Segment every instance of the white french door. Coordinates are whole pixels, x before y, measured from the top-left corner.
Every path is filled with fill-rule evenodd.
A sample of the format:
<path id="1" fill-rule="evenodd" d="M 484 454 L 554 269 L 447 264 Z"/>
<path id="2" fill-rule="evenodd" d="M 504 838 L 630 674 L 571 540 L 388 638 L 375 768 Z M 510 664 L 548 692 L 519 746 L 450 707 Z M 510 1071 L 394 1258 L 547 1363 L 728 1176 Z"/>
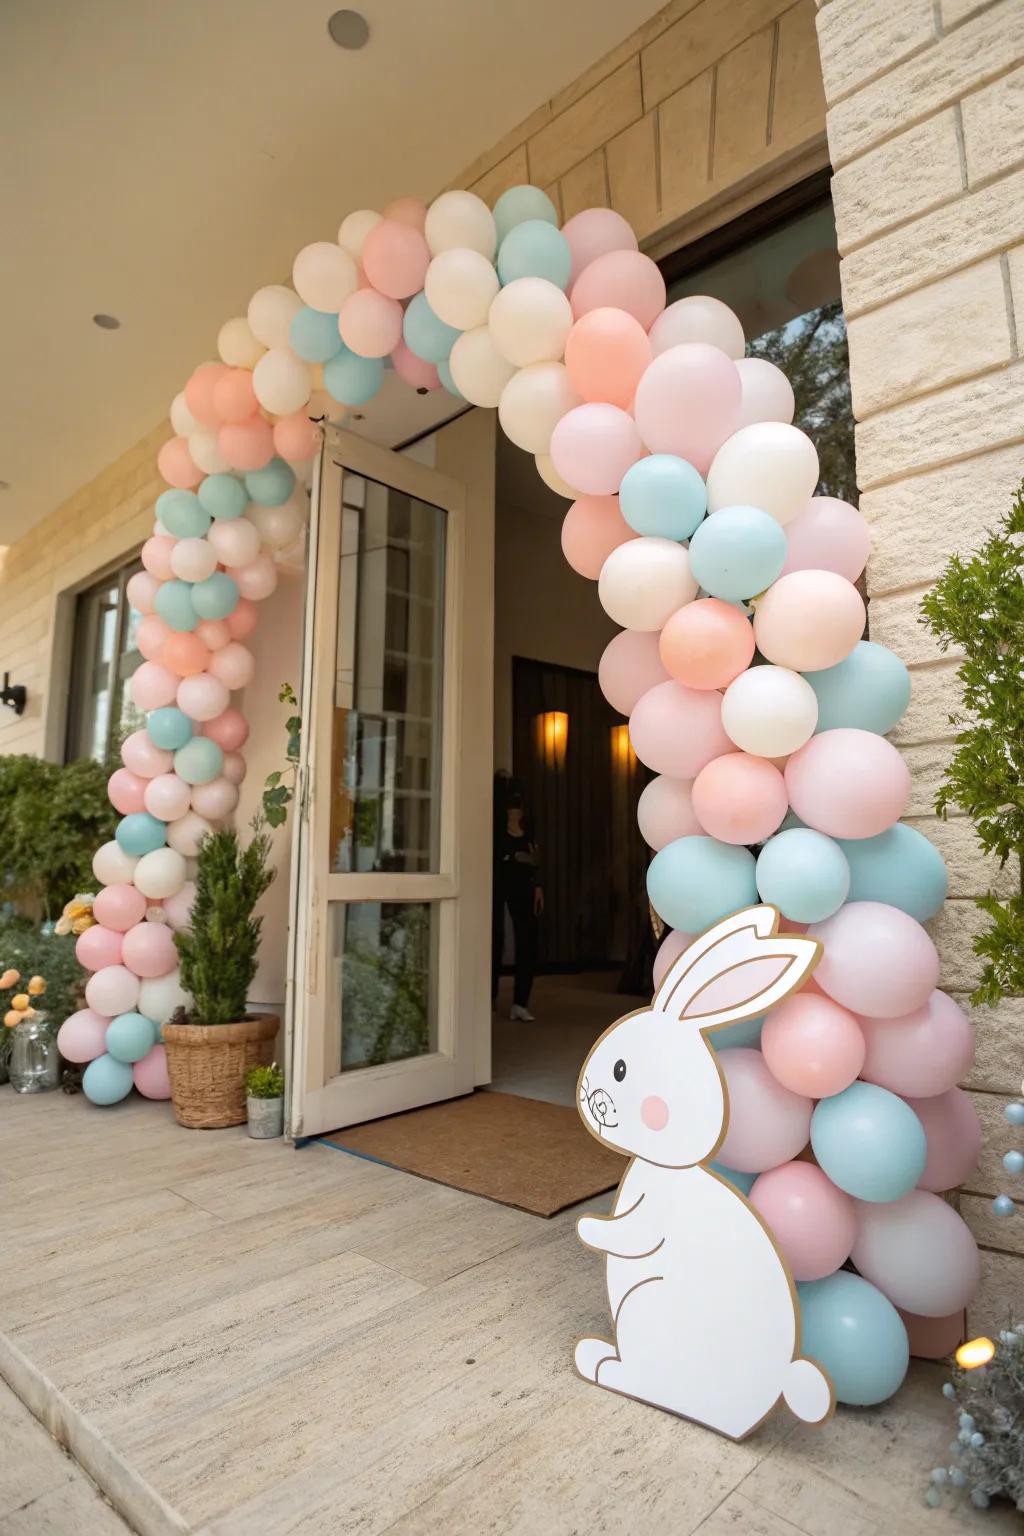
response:
<path id="1" fill-rule="evenodd" d="M 493 421 L 475 411 L 444 427 L 431 440 L 434 467 L 333 428 L 327 435 L 310 529 L 296 853 L 293 870 L 290 986 L 291 1134 L 304 1137 L 467 1092 L 490 1077 L 490 787 L 492 759 L 493 540 Z"/>

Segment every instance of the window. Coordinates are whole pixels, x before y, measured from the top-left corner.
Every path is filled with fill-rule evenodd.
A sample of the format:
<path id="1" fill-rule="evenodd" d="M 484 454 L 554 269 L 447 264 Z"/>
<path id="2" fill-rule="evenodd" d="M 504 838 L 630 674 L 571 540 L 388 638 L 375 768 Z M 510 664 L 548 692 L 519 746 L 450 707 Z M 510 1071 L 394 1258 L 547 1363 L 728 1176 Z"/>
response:
<path id="1" fill-rule="evenodd" d="M 139 559 L 133 559 L 78 595 L 75 610 L 65 758 L 69 761 L 88 756 L 100 761 L 115 754 L 125 736 L 143 724 L 144 717 L 134 707 L 126 684 L 142 660 L 134 642 L 141 616 L 132 610 L 125 593 L 129 577 L 142 568 Z"/>

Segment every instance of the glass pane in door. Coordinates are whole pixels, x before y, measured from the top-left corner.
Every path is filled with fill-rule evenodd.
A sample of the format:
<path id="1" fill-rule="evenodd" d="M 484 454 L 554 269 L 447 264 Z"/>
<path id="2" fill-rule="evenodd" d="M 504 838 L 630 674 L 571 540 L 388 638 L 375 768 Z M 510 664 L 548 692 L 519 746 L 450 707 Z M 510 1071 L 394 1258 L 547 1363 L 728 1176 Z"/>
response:
<path id="1" fill-rule="evenodd" d="M 445 511 L 361 476 L 344 475 L 332 745 L 331 800 L 331 870 L 336 873 L 398 872 L 429 873 L 439 870 L 444 619 Z"/>
<path id="2" fill-rule="evenodd" d="M 437 1051 L 437 957 L 439 908 L 435 902 L 359 902 L 331 904 L 332 937 L 329 990 L 341 1013 L 341 1071 L 408 1059 Z"/>

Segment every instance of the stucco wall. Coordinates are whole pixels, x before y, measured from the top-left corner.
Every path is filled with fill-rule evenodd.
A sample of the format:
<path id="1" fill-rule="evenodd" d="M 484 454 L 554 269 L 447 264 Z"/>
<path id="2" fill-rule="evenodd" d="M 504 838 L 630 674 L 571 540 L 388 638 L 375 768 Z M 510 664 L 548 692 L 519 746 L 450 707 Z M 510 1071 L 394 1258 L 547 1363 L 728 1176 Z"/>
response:
<path id="1" fill-rule="evenodd" d="M 943 658 L 918 622 L 919 602 L 953 551 L 969 551 L 982 540 L 1024 474 L 1024 369 L 1017 340 L 1024 325 L 1024 7 L 1019 0 L 902 0 L 825 0 L 817 16 L 845 308 L 848 324 L 861 508 L 874 527 L 874 548 L 867 572 L 872 637 L 894 648 L 913 669 L 912 705 L 894 735 L 914 775 L 911 819 L 943 850 L 951 872 L 950 901 L 931 927 L 942 957 L 941 984 L 965 1003 L 980 969 L 970 943 L 984 921 L 970 899 L 991 886 L 1002 894 L 1014 887 L 1016 870 L 1000 873 L 981 853 L 968 820 L 936 821 L 931 810 L 953 734 L 947 715 L 956 707 L 955 656 Z M 985 1248 L 983 1289 L 970 1321 L 974 1330 L 997 1327 L 1024 1304 L 1024 1220 L 992 1217 L 991 1196 L 1012 1186 L 1000 1164 L 1012 1138 L 1002 1112 L 1008 1094 L 1019 1093 L 1024 1060 L 1024 999 L 974 1011 L 979 1056 L 968 1081 L 985 1131 L 981 1163 L 959 1200 L 962 1212 Z"/>

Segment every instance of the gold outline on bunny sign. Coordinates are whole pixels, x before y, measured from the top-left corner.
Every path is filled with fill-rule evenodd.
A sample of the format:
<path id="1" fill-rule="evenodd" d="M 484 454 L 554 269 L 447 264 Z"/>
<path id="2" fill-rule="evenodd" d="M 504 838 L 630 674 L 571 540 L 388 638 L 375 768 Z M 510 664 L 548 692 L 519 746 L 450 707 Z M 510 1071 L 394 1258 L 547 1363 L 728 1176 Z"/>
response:
<path id="1" fill-rule="evenodd" d="M 738 1188 L 709 1166 L 726 1138 L 729 1122 L 728 1088 L 719 1058 L 707 1037 L 714 1030 L 753 1019 L 793 995 L 815 970 L 823 950 L 819 941 L 796 934 L 779 934 L 780 912 L 763 904 L 732 913 L 697 937 L 670 967 L 649 1008 L 631 1011 L 606 1029 L 588 1052 L 577 1081 L 576 1107 L 587 1130 L 602 1146 L 614 1145 L 595 1128 L 584 1111 L 586 1069 L 604 1041 L 629 1020 L 647 1014 L 667 1013 L 671 999 L 682 987 L 695 965 L 721 943 L 751 932 L 754 940 L 751 956 L 704 980 L 688 1003 L 679 1025 L 724 1012 L 728 1015 L 696 1029 L 714 1063 L 721 1087 L 723 1104 L 721 1129 L 712 1149 L 695 1163 L 649 1165 L 682 1172 L 698 1167 L 727 1191 L 752 1216 L 770 1244 L 788 1288 L 793 1320 L 793 1347 L 790 1365 L 806 1361 L 828 1387 L 829 1400 L 826 1411 L 803 1421 L 817 1425 L 826 1423 L 834 1413 L 836 1401 L 833 1383 L 820 1364 L 801 1355 L 801 1317 L 798 1297 L 789 1263 L 763 1217 Z M 723 1010 L 691 1011 L 699 996 L 723 976 L 758 959 L 780 959 L 789 951 L 791 960 L 773 984 L 756 995 L 760 998 L 771 992 L 771 1002 Z M 761 1426 L 784 1397 L 783 1385 L 755 1422 L 736 1434 L 702 1418 L 599 1380 L 601 1367 L 612 1361 L 620 1362 L 617 1325 L 626 1301 L 640 1289 L 665 1276 L 647 1275 L 622 1293 L 613 1312 L 609 1354 L 596 1361 L 592 1378 L 573 1365 L 580 1380 L 675 1414 L 739 1442 Z M 587 1241 L 578 1231 L 584 1221 L 614 1222 L 636 1210 L 646 1196 L 642 1195 L 625 1210 L 617 1210 L 635 1165 L 645 1160 L 633 1154 L 620 1181 L 608 1217 L 583 1217 L 577 1224 L 577 1238 L 586 1247 L 605 1256 L 607 1267 L 613 1259 L 626 1262 L 647 1260 L 664 1247 L 665 1237 L 646 1253 L 634 1255 L 617 1254 Z M 681 1329 L 701 1329 L 701 1318 L 680 1318 Z M 790 941 L 786 949 L 769 946 L 774 938 Z M 778 988 L 788 972 L 794 973 L 788 987 Z M 767 947 L 764 956 L 755 952 L 762 943 Z M 575 1343 L 595 1342 L 580 1336 Z M 756 1296 L 750 1296 L 751 1307 L 756 1306 Z"/>

